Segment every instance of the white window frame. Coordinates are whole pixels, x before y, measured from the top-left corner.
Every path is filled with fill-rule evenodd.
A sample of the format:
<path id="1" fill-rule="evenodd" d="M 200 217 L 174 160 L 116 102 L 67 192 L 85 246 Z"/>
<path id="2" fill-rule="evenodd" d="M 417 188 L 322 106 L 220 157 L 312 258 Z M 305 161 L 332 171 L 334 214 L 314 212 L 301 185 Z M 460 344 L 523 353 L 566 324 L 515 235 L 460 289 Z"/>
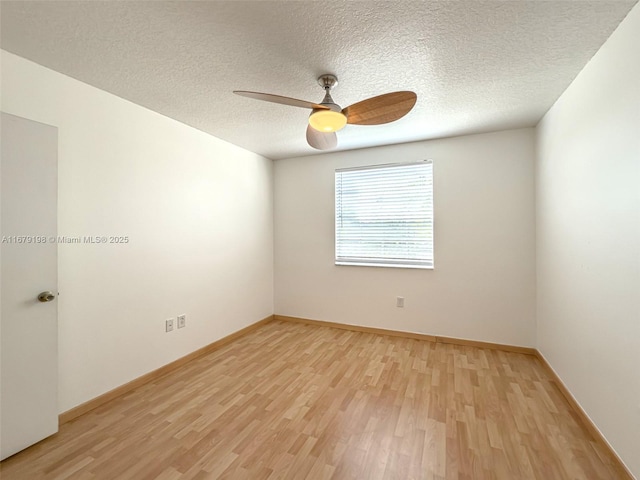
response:
<path id="1" fill-rule="evenodd" d="M 335 265 L 386 267 L 429 269 L 434 269 L 434 236 L 433 187 L 433 163 L 430 159 L 425 161 L 376 165 L 336 169 L 335 174 L 335 207 L 334 211 L 335 223 Z M 419 258 L 408 258 L 412 255 L 406 253 L 405 258 L 377 256 L 373 257 L 364 255 L 345 255 L 346 248 L 340 248 L 347 242 L 340 243 L 342 235 L 349 233 L 353 234 L 354 230 L 345 233 L 340 223 L 344 217 L 343 206 L 341 199 L 343 175 L 352 172 L 377 169 L 376 170 L 390 169 L 418 165 L 426 167 L 428 175 L 425 185 L 426 204 L 419 206 L 425 216 L 424 220 L 430 224 L 430 229 L 424 235 L 420 234 L 417 238 L 421 245 Z"/>

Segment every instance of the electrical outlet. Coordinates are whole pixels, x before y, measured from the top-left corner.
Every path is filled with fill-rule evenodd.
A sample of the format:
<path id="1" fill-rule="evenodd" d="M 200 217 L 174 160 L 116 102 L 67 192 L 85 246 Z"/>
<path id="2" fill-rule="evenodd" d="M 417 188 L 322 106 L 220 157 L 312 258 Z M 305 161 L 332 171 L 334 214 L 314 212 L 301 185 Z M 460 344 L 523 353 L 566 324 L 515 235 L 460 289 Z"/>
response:
<path id="1" fill-rule="evenodd" d="M 167 319 L 165 323 L 166 329 L 165 331 L 168 332 L 172 331 L 174 328 L 174 320 L 172 317 L 171 319 Z"/>
<path id="2" fill-rule="evenodd" d="M 186 314 L 182 314 L 177 316 L 177 327 L 178 329 L 183 328 L 186 326 Z"/>
<path id="3" fill-rule="evenodd" d="M 404 308 L 404 297 L 397 297 L 396 300 L 396 306 L 400 308 Z"/>

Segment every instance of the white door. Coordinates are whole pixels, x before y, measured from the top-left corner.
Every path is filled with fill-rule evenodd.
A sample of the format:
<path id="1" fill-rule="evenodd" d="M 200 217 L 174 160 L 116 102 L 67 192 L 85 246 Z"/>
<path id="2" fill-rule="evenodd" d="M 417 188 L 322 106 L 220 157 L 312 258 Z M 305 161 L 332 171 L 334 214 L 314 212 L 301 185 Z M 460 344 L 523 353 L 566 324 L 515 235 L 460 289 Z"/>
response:
<path id="1" fill-rule="evenodd" d="M 57 276 L 57 128 L 3 113 L 0 120 L 1 138 L 1 215 L 0 220 L 2 241 L 0 255 L 1 272 L 0 283 L 1 316 L 0 321 L 0 460 L 5 458 L 58 431 L 57 383 Z M 52 292 L 42 296 L 38 298 L 42 292 Z"/>

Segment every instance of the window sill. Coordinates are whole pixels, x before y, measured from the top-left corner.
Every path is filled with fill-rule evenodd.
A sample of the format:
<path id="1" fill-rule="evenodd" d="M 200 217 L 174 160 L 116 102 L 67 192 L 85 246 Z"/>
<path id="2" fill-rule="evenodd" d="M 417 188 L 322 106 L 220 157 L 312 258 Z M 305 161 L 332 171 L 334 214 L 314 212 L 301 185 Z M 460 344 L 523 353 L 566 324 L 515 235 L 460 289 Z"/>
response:
<path id="1" fill-rule="evenodd" d="M 434 266 L 421 265 L 399 264 L 386 264 L 376 263 L 354 262 L 347 262 L 335 261 L 335 265 L 340 266 L 356 266 L 373 267 L 396 268 L 417 269 L 430 270 L 434 270 Z"/>

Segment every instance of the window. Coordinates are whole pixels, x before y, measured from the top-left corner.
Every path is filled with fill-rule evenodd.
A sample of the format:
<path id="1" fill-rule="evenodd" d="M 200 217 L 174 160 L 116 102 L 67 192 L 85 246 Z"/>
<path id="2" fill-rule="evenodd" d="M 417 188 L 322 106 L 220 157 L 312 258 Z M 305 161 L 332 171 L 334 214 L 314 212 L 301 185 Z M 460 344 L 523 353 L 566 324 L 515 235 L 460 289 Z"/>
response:
<path id="1" fill-rule="evenodd" d="M 335 264 L 340 265 L 385 266 L 391 267 L 433 268 L 433 170 L 431 161 L 424 162 L 341 169 L 335 171 L 336 253 Z"/>

